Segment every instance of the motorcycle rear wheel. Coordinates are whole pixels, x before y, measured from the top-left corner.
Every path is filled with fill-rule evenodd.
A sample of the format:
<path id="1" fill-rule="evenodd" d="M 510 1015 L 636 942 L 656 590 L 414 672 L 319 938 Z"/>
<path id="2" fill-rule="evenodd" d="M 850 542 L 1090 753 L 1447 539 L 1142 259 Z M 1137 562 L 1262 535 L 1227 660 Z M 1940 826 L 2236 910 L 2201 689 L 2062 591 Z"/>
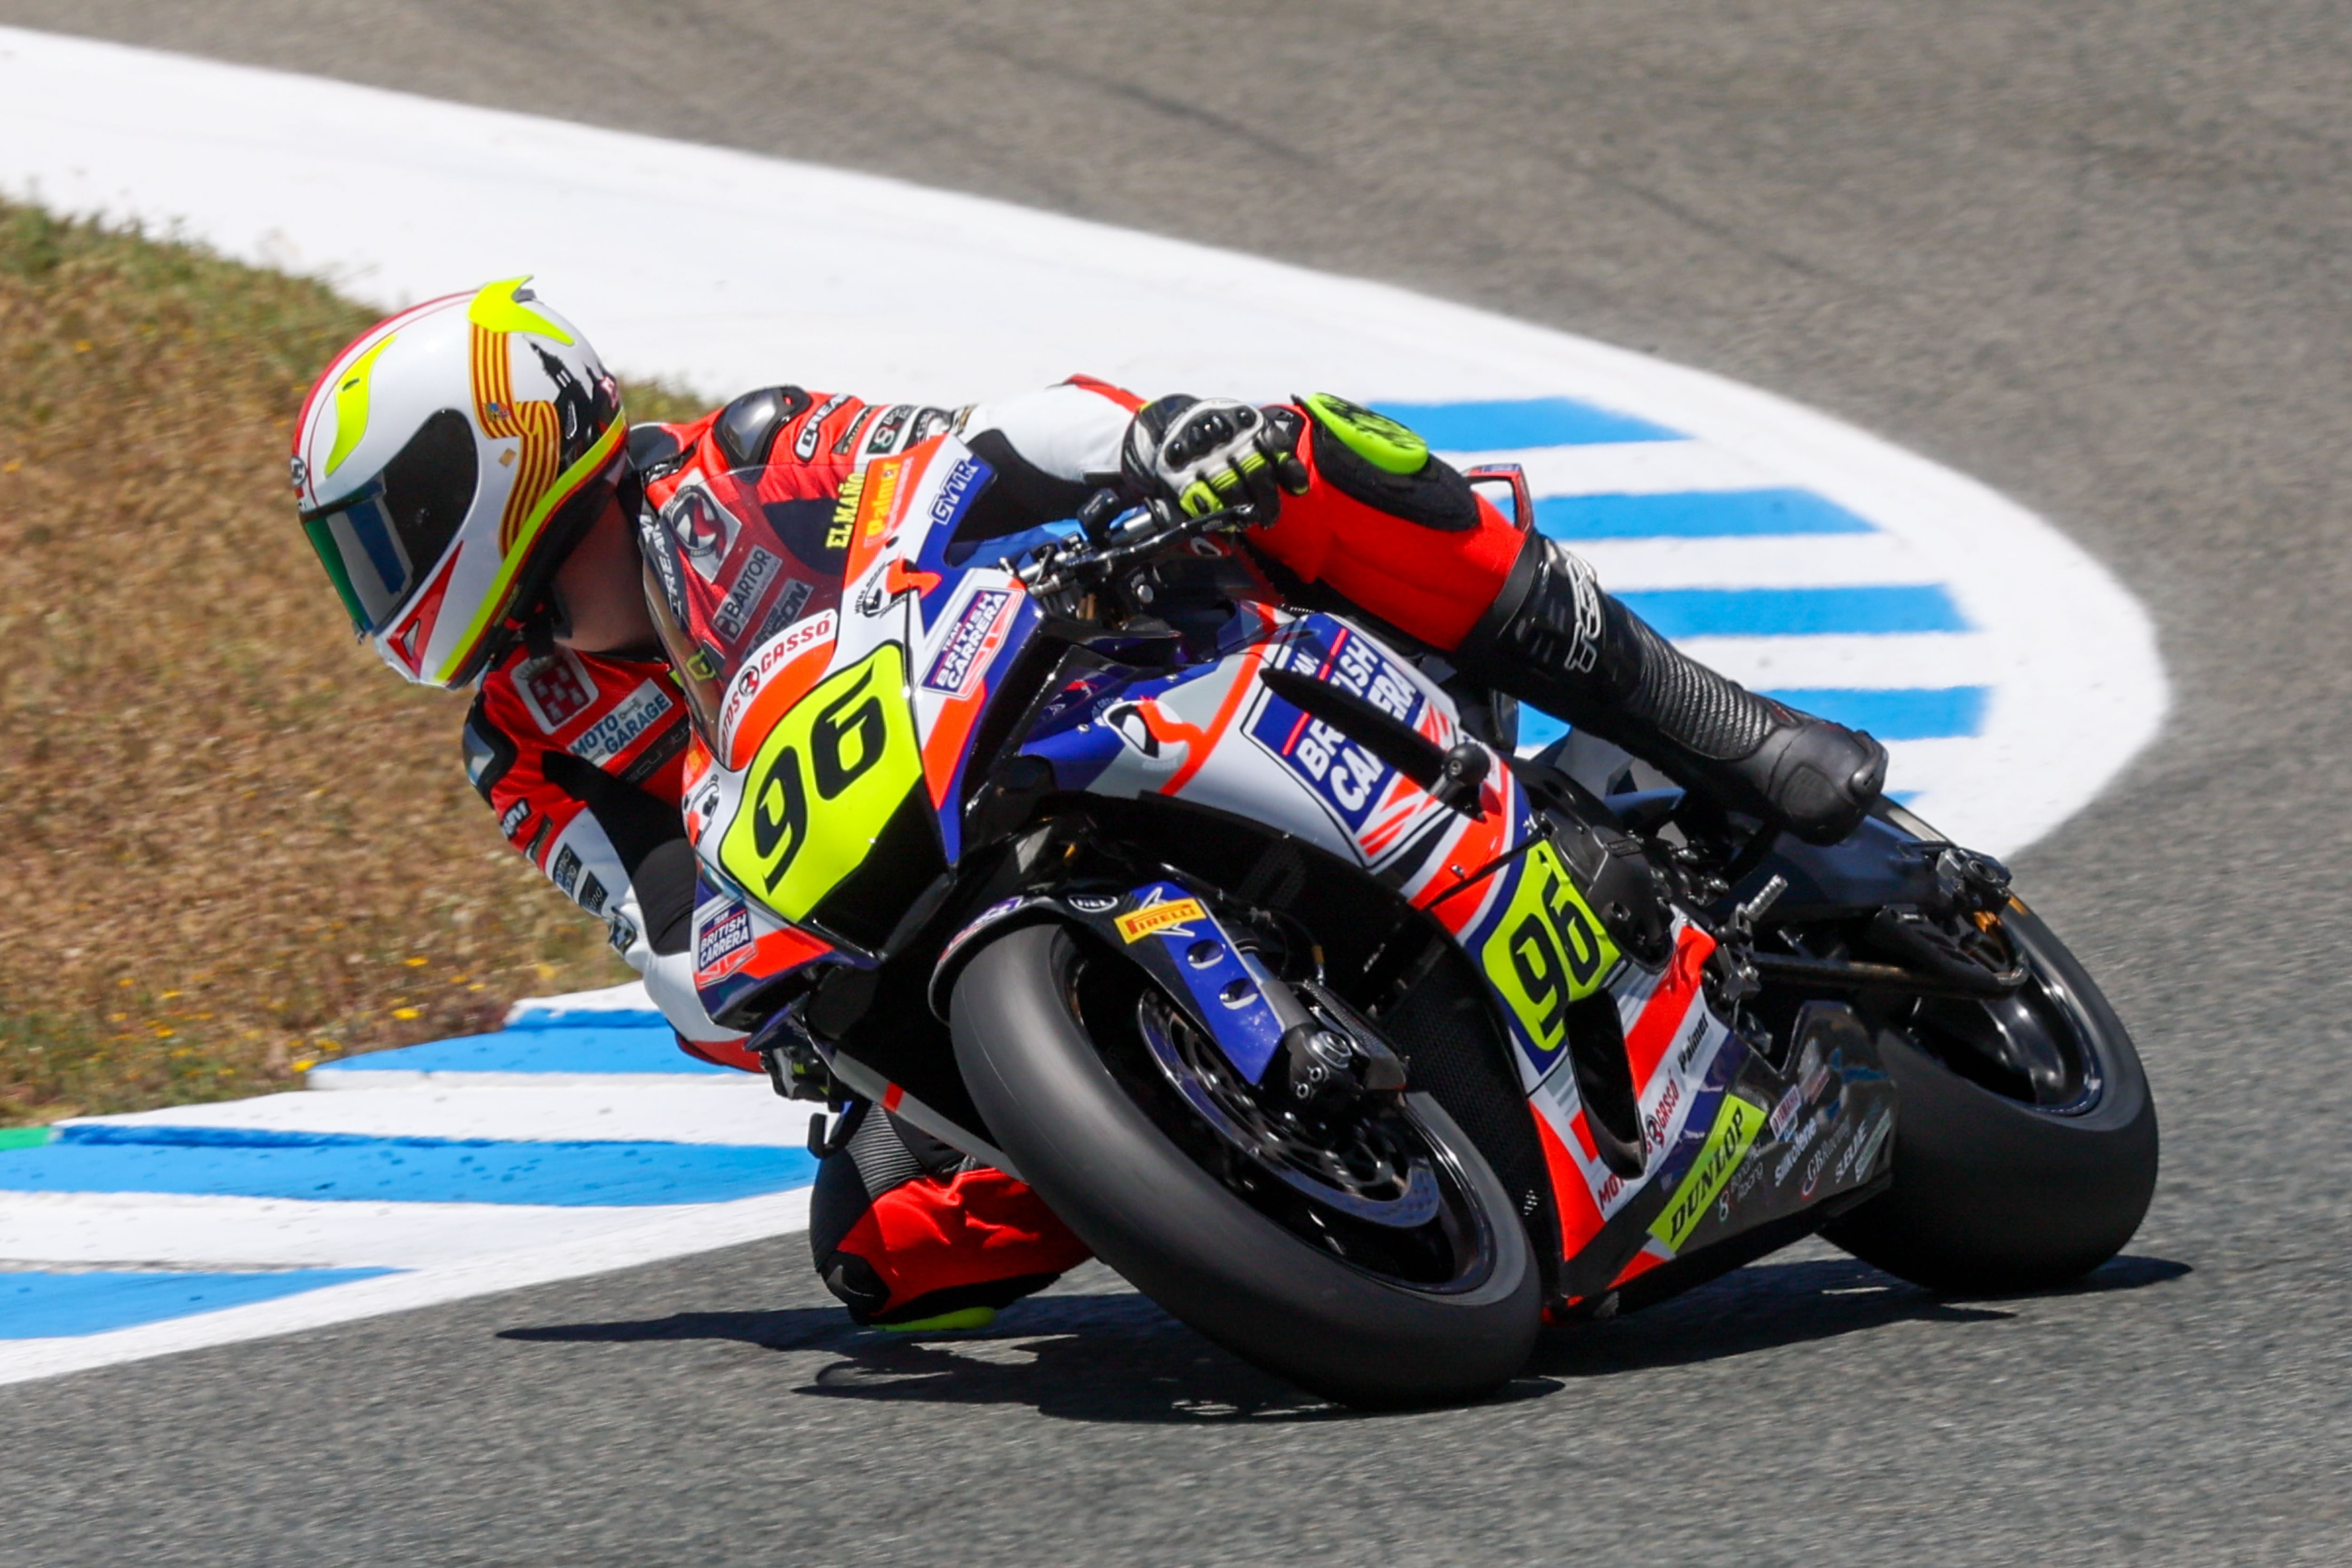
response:
<path id="1" fill-rule="evenodd" d="M 1154 1092 L 1154 1069 L 1136 1058 L 1157 991 L 1134 966 L 1056 925 L 1011 932 L 973 957 L 958 980 L 950 1009 L 957 1058 L 968 1088 L 998 1143 L 1057 1215 L 1108 1264 L 1180 1320 L 1253 1363 L 1312 1392 L 1365 1408 L 1423 1406 L 1476 1397 L 1507 1381 L 1521 1368 L 1539 1330 L 1540 1281 L 1523 1228 L 1483 1156 L 1433 1099 L 1414 1092 L 1396 1113 L 1444 1180 L 1461 1256 L 1417 1269 L 1408 1248 L 1395 1259 L 1347 1242 L 1345 1212 L 1310 1203 L 1249 1201 L 1211 1138 L 1181 1119 L 1198 1115 L 1179 1094 Z"/>
<path id="2" fill-rule="evenodd" d="M 1863 1260 L 1914 1283 L 1948 1291 L 1991 1292 L 2046 1288 L 2077 1278 L 2116 1255 L 2134 1235 L 2150 1202 L 2158 1171 L 2158 1129 L 2146 1076 L 2126 1030 L 2085 971 L 2042 921 L 2013 904 L 2002 922 L 2032 973 L 2019 994 L 1999 1000 L 1921 1002 L 1881 1021 L 1881 1051 L 1900 1094 L 1890 1188 L 1824 1228 L 1825 1238 Z"/>

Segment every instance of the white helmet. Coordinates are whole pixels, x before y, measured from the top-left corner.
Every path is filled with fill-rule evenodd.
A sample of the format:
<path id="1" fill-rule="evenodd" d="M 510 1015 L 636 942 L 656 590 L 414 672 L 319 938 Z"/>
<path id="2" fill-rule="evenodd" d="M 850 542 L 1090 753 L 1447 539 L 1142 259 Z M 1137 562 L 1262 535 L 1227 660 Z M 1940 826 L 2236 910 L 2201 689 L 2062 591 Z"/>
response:
<path id="1" fill-rule="evenodd" d="M 631 475 L 618 386 L 583 337 L 515 277 L 420 305 L 377 324 L 338 354 L 310 392 L 296 428 L 291 473 L 303 526 L 355 624 L 386 663 L 412 681 L 451 688 L 469 683 L 510 632 L 509 618 L 532 612 L 559 563 Z"/>

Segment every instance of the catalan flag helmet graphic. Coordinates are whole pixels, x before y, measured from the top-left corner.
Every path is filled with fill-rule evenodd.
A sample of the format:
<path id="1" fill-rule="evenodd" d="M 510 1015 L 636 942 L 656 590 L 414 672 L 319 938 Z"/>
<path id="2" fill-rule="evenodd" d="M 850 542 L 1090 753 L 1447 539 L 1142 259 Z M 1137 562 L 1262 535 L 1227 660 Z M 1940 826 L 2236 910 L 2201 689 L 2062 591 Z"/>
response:
<path id="1" fill-rule="evenodd" d="M 469 684 L 541 600 L 555 568 L 630 476 L 619 388 L 583 337 L 517 277 L 422 304 L 380 322 L 339 353 L 311 390 L 297 425 L 290 472 L 303 528 L 359 632 L 394 669 L 413 682 L 451 688 Z"/>

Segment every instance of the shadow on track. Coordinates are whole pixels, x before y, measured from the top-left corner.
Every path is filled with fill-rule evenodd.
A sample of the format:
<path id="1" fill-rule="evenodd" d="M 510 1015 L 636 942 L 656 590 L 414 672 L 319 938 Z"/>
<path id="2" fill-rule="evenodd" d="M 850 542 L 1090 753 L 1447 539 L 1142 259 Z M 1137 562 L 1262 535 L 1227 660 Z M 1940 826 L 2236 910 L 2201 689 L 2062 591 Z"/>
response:
<path id="1" fill-rule="evenodd" d="M 1348 1419 L 1349 1413 L 1258 1371 L 1193 1333 L 1106 1273 L 1112 1293 L 1066 1293 L 1029 1298 L 1004 1310 L 991 1328 L 978 1333 L 903 1335 L 857 1328 L 833 1306 L 759 1312 L 683 1313 L 641 1322 L 560 1325 L 505 1330 L 499 1338 L 535 1342 L 635 1343 L 688 1340 L 730 1340 L 776 1351 L 831 1356 L 799 1391 L 812 1396 L 870 1401 L 979 1405 L 1027 1404 L 1045 1415 L 1081 1421 L 1164 1423 Z"/>
<path id="2" fill-rule="evenodd" d="M 2069 1297 L 2144 1288 L 2189 1273 L 2188 1264 L 2126 1254 L 2068 1286 L 2010 1297 L 1957 1298 L 1916 1288 L 1850 1257 L 1749 1265 L 1679 1297 L 1612 1321 L 1579 1324 L 1549 1333 L 1530 1361 L 1529 1371 L 1556 1377 L 1591 1377 L 1724 1359 L 1790 1344 L 1826 1340 L 1904 1322 L 1958 1323 L 2003 1321 L 2018 1315 L 1999 1303 Z"/>
<path id="3" fill-rule="evenodd" d="M 520 1342 L 624 1343 L 719 1340 L 830 1358 L 799 1391 L 808 1396 L 881 1402 L 1032 1406 L 1042 1415 L 1077 1421 L 1206 1424 L 1379 1419 L 1335 1406 L 1262 1373 L 1192 1333 L 1142 1297 L 1115 1287 L 1108 1292 L 1035 1296 L 1007 1308 L 986 1332 L 903 1337 L 853 1326 L 835 1307 L 678 1313 L 655 1320 L 508 1329 L 498 1337 Z M 2017 1315 L 1988 1301 L 1964 1302 L 1912 1287 L 1856 1260 L 1840 1258 L 1753 1265 L 1643 1312 L 1548 1333 L 1525 1374 L 1487 1403 L 1513 1403 L 1558 1392 L 1567 1380 L 1723 1359 L 1909 1322 L 1990 1322 Z M 2125 1256 L 2073 1286 L 2015 1300 L 2045 1299 L 2142 1288 L 2188 1274 L 2185 1263 Z"/>

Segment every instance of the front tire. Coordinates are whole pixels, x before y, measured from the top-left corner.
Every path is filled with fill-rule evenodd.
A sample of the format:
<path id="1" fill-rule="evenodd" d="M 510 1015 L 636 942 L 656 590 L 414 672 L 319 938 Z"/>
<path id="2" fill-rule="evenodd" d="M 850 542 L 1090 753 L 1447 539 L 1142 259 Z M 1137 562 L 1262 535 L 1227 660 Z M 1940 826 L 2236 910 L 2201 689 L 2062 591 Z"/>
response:
<path id="1" fill-rule="evenodd" d="M 1141 972 L 1055 925 L 1013 931 L 973 957 L 958 980 L 950 1010 L 957 1057 L 970 1092 L 998 1142 L 1050 1206 L 1102 1259 L 1171 1313 L 1230 1350 L 1304 1388 L 1351 1405 L 1378 1407 L 1430 1405 L 1476 1396 L 1508 1380 L 1526 1362 L 1539 1326 L 1540 1284 L 1524 1230 L 1488 1166 L 1444 1112 L 1424 1093 L 1406 1096 L 1402 1113 L 1441 1159 L 1480 1237 L 1475 1270 L 1423 1287 L 1354 1264 L 1286 1229 L 1230 1186 L 1162 1125 L 1183 1112 L 1158 1103 L 1129 1065 L 1124 1084 L 1093 1036 L 1115 1032 L 1117 1017 L 1082 1021 L 1090 965 L 1116 965 L 1130 985 Z"/>
<path id="2" fill-rule="evenodd" d="M 1824 1228 L 1824 1237 L 1861 1259 L 1912 1282 L 1945 1291 L 1990 1292 L 2046 1288 L 2077 1278 L 2116 1255 L 2134 1235 L 2150 1202 L 2158 1171 L 2158 1128 L 2145 1073 L 2125 1027 L 2083 967 L 2039 919 L 2012 903 L 2001 921 L 2030 967 L 2030 977 L 2016 997 L 1991 1003 L 1924 1002 L 1885 1023 L 1878 1038 L 1899 1097 L 1891 1187 Z"/>

